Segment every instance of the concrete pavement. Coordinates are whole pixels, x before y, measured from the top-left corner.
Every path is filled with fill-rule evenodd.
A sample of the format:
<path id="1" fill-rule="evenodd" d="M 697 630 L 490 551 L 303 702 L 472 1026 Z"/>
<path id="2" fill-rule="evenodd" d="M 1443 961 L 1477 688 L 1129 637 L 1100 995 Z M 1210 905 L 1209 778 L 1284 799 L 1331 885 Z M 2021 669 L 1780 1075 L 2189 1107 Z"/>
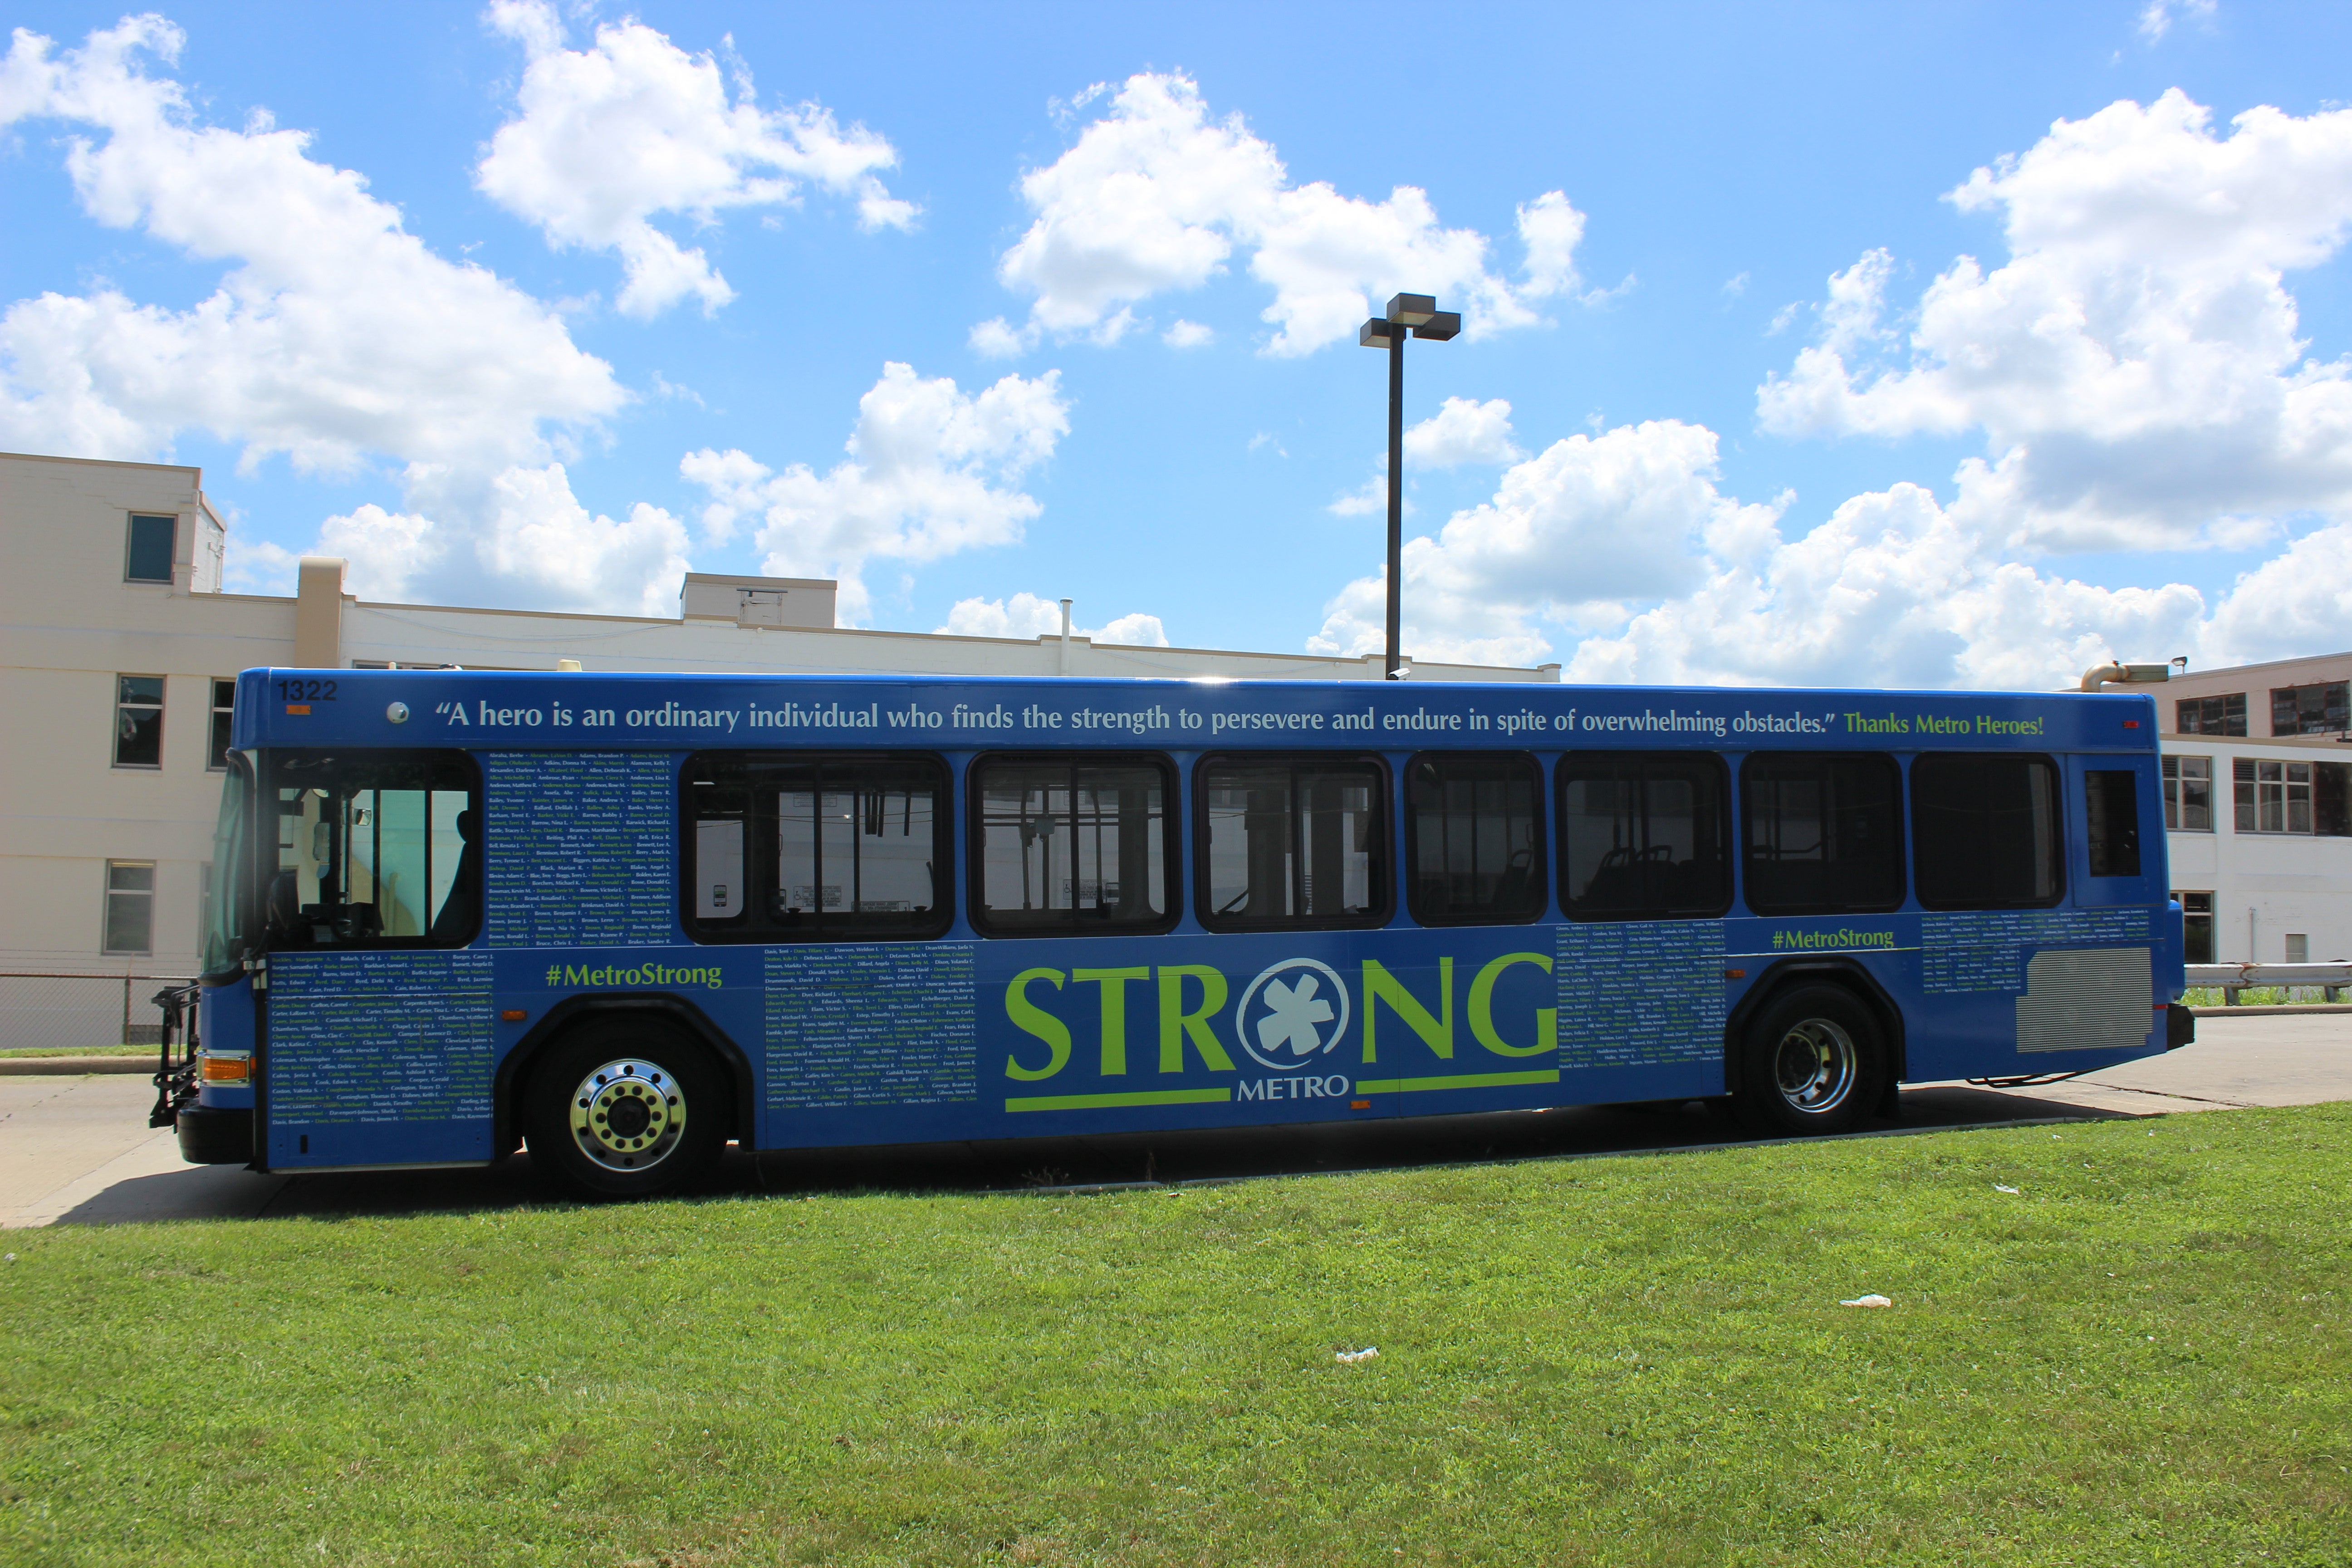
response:
<path id="1" fill-rule="evenodd" d="M 847 1189 L 973 1189 L 1193 1179 L 1696 1147 L 1738 1136 L 1724 1120 L 1694 1106 L 1664 1111 L 1622 1107 L 1215 1131 L 751 1155 L 732 1151 L 702 1186 L 710 1194 Z M 0 1077 L 0 1227 L 189 1218 L 234 1219 L 504 1207 L 560 1198 L 520 1156 L 493 1170 L 289 1176 L 182 1163 L 171 1131 L 145 1127 L 152 1087 L 131 1075 Z M 2137 1116 L 2352 1100 L 2352 1017 L 2305 1015 L 2201 1017 L 2195 1045 L 2058 1085 L 2000 1090 L 1957 1083 L 1906 1087 L 1898 1119 L 1874 1124 L 1884 1132 L 2042 1119 Z"/>

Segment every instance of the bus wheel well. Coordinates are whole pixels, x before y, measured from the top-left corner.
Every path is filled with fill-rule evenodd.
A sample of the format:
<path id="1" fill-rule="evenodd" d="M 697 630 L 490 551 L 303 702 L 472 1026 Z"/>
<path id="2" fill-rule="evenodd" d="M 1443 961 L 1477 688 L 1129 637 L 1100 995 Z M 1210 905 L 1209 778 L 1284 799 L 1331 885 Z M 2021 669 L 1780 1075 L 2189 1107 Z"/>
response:
<path id="1" fill-rule="evenodd" d="M 523 1125 L 521 1109 L 529 1093 L 532 1068 L 567 1034 L 588 1023 L 633 1015 L 663 1023 L 688 1037 L 709 1052 L 730 1091 L 728 1136 L 749 1145 L 754 1141 L 756 1094 L 752 1068 L 741 1049 L 690 1001 L 665 993 L 571 996 L 548 1010 L 500 1062 L 494 1083 L 494 1148 L 503 1154 L 519 1147 Z"/>
<path id="2" fill-rule="evenodd" d="M 1864 966 L 1846 958 L 1783 959 L 1769 965 L 1729 1012 L 1724 1032 L 1724 1058 L 1727 1086 L 1737 1089 L 1741 1052 L 1754 1020 L 1793 989 L 1825 983 L 1851 991 L 1877 1021 L 1887 1057 L 1885 1078 L 1878 1114 L 1892 1115 L 1898 1085 L 1907 1078 L 1907 1053 L 1904 1017 L 1900 1008 L 1878 980 Z"/>

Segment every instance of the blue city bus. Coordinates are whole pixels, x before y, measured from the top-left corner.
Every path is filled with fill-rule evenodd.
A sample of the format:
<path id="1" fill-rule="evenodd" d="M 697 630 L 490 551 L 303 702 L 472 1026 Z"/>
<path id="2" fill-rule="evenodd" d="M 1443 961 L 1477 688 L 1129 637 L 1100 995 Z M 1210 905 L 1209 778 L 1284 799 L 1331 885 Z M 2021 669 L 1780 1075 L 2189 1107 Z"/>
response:
<path id="1" fill-rule="evenodd" d="M 1538 685 L 250 669 L 238 679 L 193 1061 L 167 1101 L 186 1159 L 285 1172 L 486 1165 L 517 1150 L 582 1193 L 623 1197 L 669 1189 L 722 1148 L 793 1149 L 1306 1123 L 1634 1101 L 1723 1100 L 1759 1134 L 1834 1133 L 1891 1107 L 1900 1082 L 2067 1075 L 2165 1050 L 2189 1038 L 2179 907 L 2168 901 L 2155 709 L 2147 696 L 1612 688 Z"/>

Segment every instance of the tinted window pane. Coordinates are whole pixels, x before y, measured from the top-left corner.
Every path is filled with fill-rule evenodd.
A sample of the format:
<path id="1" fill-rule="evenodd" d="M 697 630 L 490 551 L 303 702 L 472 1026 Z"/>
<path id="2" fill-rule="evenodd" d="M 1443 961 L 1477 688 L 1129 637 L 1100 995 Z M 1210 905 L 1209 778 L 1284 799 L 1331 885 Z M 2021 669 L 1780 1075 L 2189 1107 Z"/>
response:
<path id="1" fill-rule="evenodd" d="M 176 519 L 170 516 L 134 515 L 130 519 L 125 576 L 128 581 L 168 584 L 171 580 Z"/>
<path id="2" fill-rule="evenodd" d="M 2179 732 L 2240 736 L 2247 735 L 2246 696 L 2242 694 L 2180 700 L 2176 703 L 2176 728 Z"/>
<path id="3" fill-rule="evenodd" d="M 689 759 L 683 777 L 686 800 L 684 922 L 699 940 L 767 941 L 838 937 L 904 937 L 937 934 L 947 924 L 945 769 L 935 760 L 861 756 L 705 755 Z"/>
<path id="4" fill-rule="evenodd" d="M 1412 874 L 1410 890 L 1413 917 L 1423 923 L 1525 921 L 1541 914 L 1546 902 L 1539 812 L 1540 770 L 1532 757 L 1432 754 L 1414 759 L 1407 773 L 1407 831 Z"/>
<path id="5" fill-rule="evenodd" d="M 235 684 L 232 680 L 214 679 L 211 684 L 212 693 L 211 732 L 209 739 L 208 768 L 225 769 L 230 746 Z"/>
<path id="6" fill-rule="evenodd" d="M 1168 913 L 1165 809 L 1171 784 L 1163 767 L 1147 761 L 987 761 L 974 768 L 981 868 L 975 921 L 987 930 L 1008 932 L 1097 931 L 1158 929 Z"/>
<path id="7" fill-rule="evenodd" d="M 2352 716 L 2347 716 L 2347 695 L 2352 689 L 2345 681 L 2273 689 L 2273 735 L 2341 733 L 2352 727 Z"/>
<path id="8" fill-rule="evenodd" d="M 1384 916 L 1388 882 L 1382 814 L 1383 775 L 1375 763 L 1349 760 L 1211 760 L 1200 773 L 1206 893 L 1203 923 L 1231 928 L 1375 923 Z"/>
<path id="9" fill-rule="evenodd" d="M 1919 900 L 1928 907 L 1952 909 L 2032 906 L 2055 902 L 2063 887 L 2058 779 L 2055 766 L 2047 758 L 1971 753 L 1922 756 L 1911 767 L 1915 865 Z"/>
<path id="10" fill-rule="evenodd" d="M 1885 755 L 1775 754 L 1751 756 L 1742 771 L 1747 902 L 1759 913 L 1780 914 L 1885 910 L 1900 905 L 1903 890 L 1898 765 Z"/>
<path id="11" fill-rule="evenodd" d="M 469 763 L 449 753 L 364 753 L 349 756 L 299 753 L 277 757 L 272 770 L 278 837 L 277 868 L 265 909 L 274 947 L 453 945 L 470 941 L 478 925 L 481 856 L 475 841 L 479 794 Z"/>
<path id="12" fill-rule="evenodd" d="M 2209 963 L 2213 962 L 2213 894 L 2209 891 L 2179 891 L 2172 895 L 2183 904 L 2184 941 L 2184 962 L 2189 963 Z"/>
<path id="13" fill-rule="evenodd" d="M 160 766 L 162 754 L 163 680 L 162 677 L 119 676 L 114 732 L 114 762 L 117 766 Z"/>
<path id="14" fill-rule="evenodd" d="M 2090 770 L 2085 773 L 2085 820 L 2090 874 L 2095 877 L 2138 877 L 2141 873 L 2136 773 L 2125 770 Z"/>
<path id="15" fill-rule="evenodd" d="M 116 953 L 144 954 L 152 951 L 154 869 L 152 864 L 108 862 L 104 915 L 104 951 Z"/>
<path id="16" fill-rule="evenodd" d="M 1723 765 L 1714 758 L 1639 753 L 1584 753 L 1570 754 L 1559 764 L 1561 901 L 1572 918 L 1592 920 L 1643 919 L 1720 913 L 1729 901 L 1727 796 Z"/>

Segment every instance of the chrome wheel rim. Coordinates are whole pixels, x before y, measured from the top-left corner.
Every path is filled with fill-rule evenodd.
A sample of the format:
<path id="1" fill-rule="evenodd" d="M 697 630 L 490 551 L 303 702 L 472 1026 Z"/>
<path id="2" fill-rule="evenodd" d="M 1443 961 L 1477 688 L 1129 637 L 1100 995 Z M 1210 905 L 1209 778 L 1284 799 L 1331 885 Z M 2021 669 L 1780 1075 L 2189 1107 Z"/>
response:
<path id="1" fill-rule="evenodd" d="M 569 1115 L 574 1142 L 583 1155 L 597 1166 L 614 1172 L 642 1171 L 658 1163 L 676 1149 L 687 1124 L 688 1108 L 680 1085 L 667 1070 L 646 1061 L 623 1058 L 602 1065 L 584 1077 L 572 1094 Z"/>
<path id="2" fill-rule="evenodd" d="M 1775 1054 L 1775 1077 L 1780 1092 L 1789 1107 L 1805 1115 L 1822 1114 L 1838 1107 L 1853 1090 L 1858 1071 L 1856 1051 L 1852 1037 L 1837 1025 L 1826 1019 L 1811 1018 L 1797 1023 L 1783 1034 Z"/>

